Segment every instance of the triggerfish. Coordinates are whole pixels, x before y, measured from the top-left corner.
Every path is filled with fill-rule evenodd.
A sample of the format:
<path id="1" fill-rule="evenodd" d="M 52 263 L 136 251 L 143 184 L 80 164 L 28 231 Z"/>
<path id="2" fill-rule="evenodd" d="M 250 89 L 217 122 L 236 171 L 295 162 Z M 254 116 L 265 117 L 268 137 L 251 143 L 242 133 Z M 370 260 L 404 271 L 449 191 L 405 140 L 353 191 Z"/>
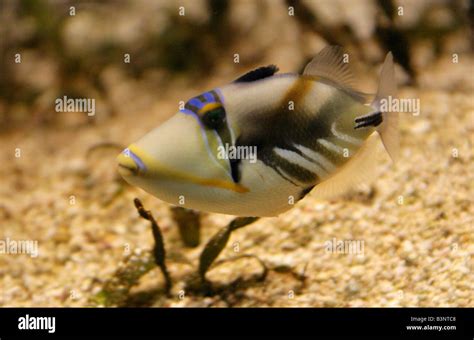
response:
<path id="1" fill-rule="evenodd" d="M 276 65 L 260 67 L 225 85 L 199 95 L 187 101 L 175 115 L 124 150 L 118 157 L 119 171 L 126 181 L 169 203 L 191 209 L 241 216 L 275 216 L 290 209 L 309 192 L 316 197 L 326 198 L 339 194 L 356 185 L 370 175 L 370 169 L 376 165 L 374 154 L 380 138 L 393 161 L 398 155 L 398 114 L 394 112 L 381 112 L 382 102 L 395 95 L 396 87 L 392 54 L 388 53 L 382 68 L 378 90 L 372 102 L 367 104 L 368 95 L 355 90 L 351 73 L 343 51 L 340 47 L 330 46 L 320 51 L 305 68 L 303 74 L 279 74 Z"/>

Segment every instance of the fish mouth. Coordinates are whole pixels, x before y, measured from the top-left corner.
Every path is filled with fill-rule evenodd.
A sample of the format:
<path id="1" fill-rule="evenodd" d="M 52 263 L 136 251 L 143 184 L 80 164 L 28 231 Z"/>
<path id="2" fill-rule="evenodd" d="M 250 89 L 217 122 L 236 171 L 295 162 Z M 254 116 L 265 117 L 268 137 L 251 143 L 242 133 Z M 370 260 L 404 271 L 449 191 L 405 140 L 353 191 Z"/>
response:
<path id="1" fill-rule="evenodd" d="M 119 174 L 125 177 L 132 176 L 136 176 L 138 173 L 137 168 L 131 167 L 127 166 L 129 165 L 120 164 L 119 162 L 118 167 Z"/>
<path id="2" fill-rule="evenodd" d="M 147 166 L 144 161 L 139 155 L 136 151 L 134 151 L 129 147 L 124 150 L 117 158 L 119 169 L 119 173 L 123 176 L 128 176 L 128 177 L 132 176 L 145 175 L 147 172 Z M 136 149 L 134 146 L 134 150 Z"/>
<path id="3" fill-rule="evenodd" d="M 126 148 L 117 158 L 118 166 L 118 170 L 121 176 L 125 177 L 136 176 L 138 175 L 139 171 L 139 169 L 136 163 L 132 157 L 131 158 Z"/>

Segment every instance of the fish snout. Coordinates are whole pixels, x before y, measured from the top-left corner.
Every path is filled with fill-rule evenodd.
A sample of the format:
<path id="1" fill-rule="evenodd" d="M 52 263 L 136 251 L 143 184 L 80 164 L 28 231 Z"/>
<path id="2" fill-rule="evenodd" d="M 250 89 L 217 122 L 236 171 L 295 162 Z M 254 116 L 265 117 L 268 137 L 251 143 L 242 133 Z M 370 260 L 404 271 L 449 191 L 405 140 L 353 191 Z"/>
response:
<path id="1" fill-rule="evenodd" d="M 128 147 L 119 154 L 117 158 L 118 166 L 118 170 L 121 176 L 125 177 L 136 176 L 145 171 L 145 168 L 143 163 L 138 156 L 136 156 Z"/>

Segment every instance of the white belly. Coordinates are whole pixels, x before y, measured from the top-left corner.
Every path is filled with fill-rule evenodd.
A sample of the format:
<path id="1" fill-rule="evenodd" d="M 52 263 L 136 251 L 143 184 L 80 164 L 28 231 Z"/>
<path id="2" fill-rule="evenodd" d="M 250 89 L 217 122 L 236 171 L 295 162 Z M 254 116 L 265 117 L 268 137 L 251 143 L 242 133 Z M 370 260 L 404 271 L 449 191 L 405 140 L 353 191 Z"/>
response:
<path id="1" fill-rule="evenodd" d="M 217 213 L 239 216 L 259 217 L 268 216 L 275 216 L 292 208 L 298 199 L 302 189 L 283 179 L 271 168 L 266 166 L 260 161 L 253 163 L 242 161 L 243 170 L 240 184 L 250 190 L 248 192 L 240 193 L 227 189 L 198 185 L 190 183 L 183 185 L 174 181 L 158 180 L 152 186 L 146 187 L 146 191 L 163 200 L 174 205 L 196 210 Z"/>

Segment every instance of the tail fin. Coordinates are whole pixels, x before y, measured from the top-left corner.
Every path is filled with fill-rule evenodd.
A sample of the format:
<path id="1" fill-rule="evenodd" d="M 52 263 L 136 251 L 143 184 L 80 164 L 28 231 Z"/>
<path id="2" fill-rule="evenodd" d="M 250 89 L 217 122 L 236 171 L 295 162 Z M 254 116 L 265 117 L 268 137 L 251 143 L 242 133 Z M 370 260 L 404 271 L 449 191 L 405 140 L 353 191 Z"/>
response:
<path id="1" fill-rule="evenodd" d="M 395 98 L 397 87 L 395 79 L 393 59 L 392 53 L 390 51 L 386 57 L 381 71 L 378 90 L 372 105 L 377 110 L 382 111 L 383 121 L 376 129 L 379 134 L 386 150 L 394 163 L 398 160 L 399 150 L 398 112 L 390 112 L 390 107 L 388 107 L 389 97 Z"/>

